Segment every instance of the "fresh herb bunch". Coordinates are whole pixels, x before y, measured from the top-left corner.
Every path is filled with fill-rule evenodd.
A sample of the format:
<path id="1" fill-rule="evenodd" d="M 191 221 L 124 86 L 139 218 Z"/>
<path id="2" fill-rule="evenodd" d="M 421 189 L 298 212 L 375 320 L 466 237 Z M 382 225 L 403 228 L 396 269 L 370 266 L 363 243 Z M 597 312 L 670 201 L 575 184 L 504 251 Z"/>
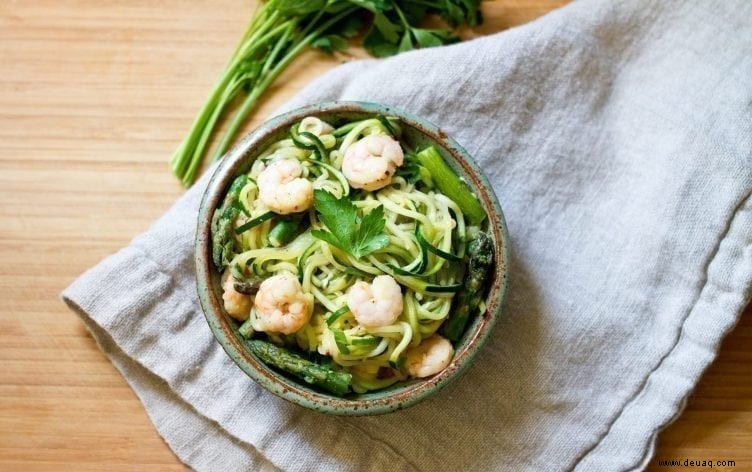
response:
<path id="1" fill-rule="evenodd" d="M 463 24 L 474 26 L 481 22 L 478 0 L 268 0 L 260 5 L 252 17 L 248 27 L 226 67 L 195 120 L 190 131 L 173 156 L 170 162 L 173 173 L 188 187 L 194 182 L 201 163 L 224 111 L 233 103 L 239 102 L 225 134 L 216 148 L 214 159 L 218 159 L 226 152 L 248 115 L 255 107 L 263 94 L 286 67 L 308 47 L 315 47 L 329 53 L 347 49 L 350 40 L 361 32 L 369 15 L 374 19 L 363 39 L 363 46 L 372 56 L 383 57 L 418 48 L 437 46 L 459 41 L 451 29 L 427 29 L 416 26 L 428 15 L 438 15 L 453 27 Z"/>

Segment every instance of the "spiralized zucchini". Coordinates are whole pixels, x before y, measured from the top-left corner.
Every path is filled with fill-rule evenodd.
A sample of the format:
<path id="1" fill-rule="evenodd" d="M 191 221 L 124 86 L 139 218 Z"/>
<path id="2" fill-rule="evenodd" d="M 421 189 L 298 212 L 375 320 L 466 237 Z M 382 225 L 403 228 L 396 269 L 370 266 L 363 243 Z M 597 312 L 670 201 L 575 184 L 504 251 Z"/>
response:
<path id="1" fill-rule="evenodd" d="M 406 378 L 404 353 L 436 332 L 449 314 L 455 294 L 460 288 L 464 272 L 468 228 L 461 207 L 434 187 L 405 144 L 401 143 L 406 159 L 386 187 L 372 192 L 351 188 L 342 171 L 343 159 L 349 147 L 368 135 L 391 135 L 399 141 L 400 127 L 398 120 L 378 117 L 345 124 L 336 129 L 316 117 L 307 117 L 293 127 L 288 138 L 276 142 L 263 151 L 250 169 L 233 205 L 234 252 L 221 269 L 229 268 L 236 280 L 262 280 L 285 271 L 297 276 L 304 293 L 313 295 L 313 312 L 308 322 L 292 334 L 255 333 L 278 344 L 329 357 L 338 368 L 352 375 L 351 387 L 356 393 L 383 388 Z M 302 177 L 312 182 L 313 188 L 326 191 L 338 198 L 348 197 L 355 207 L 360 218 L 379 206 L 383 206 L 388 245 L 359 259 L 348 252 L 314 236 L 312 230 L 325 229 L 313 207 L 296 219 L 289 219 L 275 231 L 285 217 L 270 212 L 259 197 L 258 175 L 270 164 L 281 159 L 295 159 L 302 167 Z M 378 275 L 391 275 L 401 287 L 403 311 L 393 324 L 368 329 L 358 323 L 347 304 L 347 291 L 358 281 L 369 282 Z M 251 325 L 258 316 L 254 307 L 249 314 Z"/>

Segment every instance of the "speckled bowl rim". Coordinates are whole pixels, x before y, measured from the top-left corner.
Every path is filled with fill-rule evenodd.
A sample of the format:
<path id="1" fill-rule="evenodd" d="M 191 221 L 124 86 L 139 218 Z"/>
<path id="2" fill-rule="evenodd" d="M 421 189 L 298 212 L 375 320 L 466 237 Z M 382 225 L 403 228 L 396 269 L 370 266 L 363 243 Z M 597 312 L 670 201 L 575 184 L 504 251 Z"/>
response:
<path id="1" fill-rule="evenodd" d="M 195 250 L 197 286 L 200 303 L 213 334 L 232 360 L 250 377 L 270 392 L 289 401 L 315 411 L 338 415 L 374 415 L 387 413 L 414 405 L 437 392 L 459 377 L 468 367 L 488 339 L 497 320 L 501 314 L 508 287 L 509 239 L 503 213 L 490 183 L 466 150 L 436 126 L 421 118 L 389 106 L 367 102 L 338 101 L 321 103 L 300 108 L 277 116 L 264 123 L 246 137 L 225 156 L 214 172 L 202 198 L 199 211 Z M 317 116 L 325 119 L 327 114 L 379 114 L 399 117 L 403 122 L 421 132 L 437 145 L 443 156 L 451 158 L 450 165 L 458 170 L 478 196 L 489 217 L 489 228 L 492 232 L 496 257 L 492 281 L 486 301 L 487 309 L 485 315 L 474 320 L 463 337 L 462 343 L 450 365 L 440 373 L 424 380 L 414 381 L 394 391 L 378 391 L 365 394 L 372 398 L 342 398 L 317 391 L 277 373 L 256 358 L 245 346 L 222 308 L 221 298 L 215 285 L 218 275 L 211 261 L 210 217 L 221 201 L 233 178 L 269 144 L 267 140 L 281 128 L 286 128 L 307 116 Z"/>

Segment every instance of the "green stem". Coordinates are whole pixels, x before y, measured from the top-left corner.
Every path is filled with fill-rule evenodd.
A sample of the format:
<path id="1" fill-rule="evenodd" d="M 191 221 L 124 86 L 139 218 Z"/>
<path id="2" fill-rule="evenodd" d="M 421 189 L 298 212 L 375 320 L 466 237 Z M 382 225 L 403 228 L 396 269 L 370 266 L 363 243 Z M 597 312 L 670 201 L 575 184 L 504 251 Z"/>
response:
<path id="1" fill-rule="evenodd" d="M 251 20 L 246 30 L 238 43 L 230 60 L 231 62 L 240 53 L 241 48 L 256 30 L 259 24 L 263 24 L 266 19 L 268 13 L 272 7 L 269 6 L 274 2 L 259 2 L 256 8 L 251 16 Z M 271 13 L 274 13 L 273 9 Z"/>
<path id="2" fill-rule="evenodd" d="M 411 26 L 404 15 L 404 14 L 397 4 L 397 3 L 393 1 L 392 3 L 400 19 L 404 26 L 407 31 L 410 31 L 412 27 Z"/>
<path id="3" fill-rule="evenodd" d="M 195 145 L 190 160 L 190 165 L 181 178 L 183 185 L 188 186 L 192 184 L 198 167 L 201 162 L 201 158 L 210 138 L 214 131 L 220 116 L 227 106 L 242 88 L 243 80 L 236 80 L 227 87 L 215 107 L 209 119 L 204 125 L 198 141 Z"/>
<path id="4" fill-rule="evenodd" d="M 215 160 L 219 159 L 226 152 L 248 114 L 256 105 L 259 98 L 273 82 L 282 71 L 316 38 L 334 24 L 343 18 L 355 12 L 359 7 L 355 7 L 343 11 L 326 22 L 320 27 L 302 39 L 301 42 L 291 49 L 283 59 L 272 69 L 268 73 L 254 88 L 252 92 L 248 95 L 239 109 L 228 128 L 214 155 Z"/>
<path id="5" fill-rule="evenodd" d="M 277 58 L 287 43 L 288 39 L 295 27 L 295 22 L 290 21 L 286 26 L 282 35 L 277 41 L 274 47 L 266 59 L 261 72 L 258 76 L 263 77 L 268 73 L 271 66 Z M 187 177 L 192 180 L 194 176 L 197 166 L 192 166 L 189 170 Z M 223 154 L 218 153 L 214 156 L 213 161 L 218 160 Z M 200 157 L 203 153 L 203 146 L 198 159 L 194 160 L 194 162 L 200 163 Z"/>
<path id="6" fill-rule="evenodd" d="M 260 46 L 264 44 L 281 31 L 288 22 L 290 21 L 286 20 L 274 27 L 273 27 L 280 19 L 279 13 L 275 11 L 271 14 L 267 20 L 263 22 L 261 27 L 243 42 L 239 45 L 235 55 L 232 60 L 236 62 L 241 62 L 258 50 Z"/>
<path id="7" fill-rule="evenodd" d="M 189 157 L 192 153 L 198 132 L 203 128 L 208 118 L 215 107 L 217 101 L 226 87 L 231 82 L 232 76 L 228 70 L 220 79 L 220 80 L 214 87 L 207 101 L 201 109 L 192 126 L 190 131 L 170 161 L 172 169 L 176 176 L 181 177 L 184 173 L 189 162 Z"/>
<path id="8" fill-rule="evenodd" d="M 200 140 L 200 134 L 213 113 L 218 101 L 234 77 L 237 68 L 240 62 L 239 58 L 236 54 L 231 60 L 219 80 L 215 85 L 210 94 L 208 99 L 200 110 L 193 124 L 189 133 L 183 141 L 171 159 L 170 163 L 173 173 L 185 181 L 184 176 L 189 164 L 192 164 L 192 160 L 189 156 L 195 155 L 195 146 L 198 138 Z M 279 15 L 275 12 L 265 21 L 264 21 L 257 31 L 250 35 L 249 41 L 256 41 L 260 35 L 263 35 L 268 29 L 272 27 Z"/>
<path id="9" fill-rule="evenodd" d="M 214 161 L 219 160 L 225 154 L 247 115 L 255 106 L 259 98 L 266 90 L 271 82 L 265 79 L 257 84 L 251 93 L 247 95 L 234 117 L 218 146 L 213 157 Z"/>
<path id="10" fill-rule="evenodd" d="M 180 176 L 183 183 L 186 187 L 192 184 L 203 157 L 210 138 L 214 131 L 218 120 L 225 108 L 237 91 L 231 89 L 239 84 L 230 82 L 231 83 L 223 83 L 223 94 L 220 99 L 213 102 L 213 112 L 202 124 L 201 129 L 192 130 L 192 147 L 182 151 L 186 154 L 184 159 L 190 162 L 188 168 L 183 170 Z M 287 35 L 290 29 L 294 27 L 294 23 L 290 20 L 279 25 L 259 38 L 255 35 L 251 39 L 254 43 L 249 43 L 249 47 L 244 48 L 242 55 L 235 58 L 226 71 L 225 76 L 236 80 L 238 69 L 244 60 L 251 57 L 279 34 L 283 34 L 283 38 Z M 231 90 L 229 94 L 227 89 Z"/>
<path id="11" fill-rule="evenodd" d="M 289 38 L 296 25 L 295 23 L 291 23 L 285 30 L 266 59 L 262 68 L 260 75 L 262 77 L 268 73 L 272 65 L 288 42 Z"/>

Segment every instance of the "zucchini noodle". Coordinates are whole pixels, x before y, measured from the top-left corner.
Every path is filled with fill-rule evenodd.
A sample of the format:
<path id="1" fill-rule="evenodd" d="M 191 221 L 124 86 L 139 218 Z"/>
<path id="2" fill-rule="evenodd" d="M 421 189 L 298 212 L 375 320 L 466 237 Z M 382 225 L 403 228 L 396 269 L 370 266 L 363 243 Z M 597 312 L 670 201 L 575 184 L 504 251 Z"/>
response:
<path id="1" fill-rule="evenodd" d="M 265 149 L 251 167 L 237 199 L 238 213 L 233 222 L 235 251 L 228 265 L 235 279 L 267 278 L 286 271 L 296 276 L 304 293 L 312 295 L 314 302 L 311 316 L 303 326 L 292 334 L 258 333 L 254 334 L 316 356 L 328 356 L 337 368 L 352 374 L 351 388 L 358 393 L 386 387 L 407 377 L 403 369 L 405 352 L 436 332 L 450 312 L 454 295 L 462 281 L 465 269 L 464 257 L 468 226 L 460 206 L 428 182 L 413 179 L 404 171 L 398 170 L 388 185 L 374 192 L 351 188 L 342 170 L 344 157 L 349 147 L 365 136 L 398 134 L 394 138 L 399 140 L 401 131 L 398 121 L 372 118 L 344 124 L 337 129 L 316 117 L 307 117 L 292 127 L 290 138 L 280 139 Z M 315 230 L 325 229 L 313 208 L 298 214 L 298 218 L 290 223 L 296 232 L 291 239 L 278 247 L 271 235 L 288 215 L 272 214 L 260 198 L 259 175 L 274 161 L 295 159 L 301 166 L 301 177 L 311 182 L 313 189 L 325 190 L 338 198 L 349 197 L 360 219 L 381 206 L 384 214 L 384 230 L 389 244 L 360 258 L 315 236 Z M 348 290 L 358 281 L 370 282 L 379 275 L 390 275 L 401 286 L 403 311 L 395 322 L 385 326 L 367 328 L 359 323 L 347 306 Z M 257 309 L 250 308 L 250 322 L 258 319 Z M 412 151 L 402 142 L 406 155 Z"/>

